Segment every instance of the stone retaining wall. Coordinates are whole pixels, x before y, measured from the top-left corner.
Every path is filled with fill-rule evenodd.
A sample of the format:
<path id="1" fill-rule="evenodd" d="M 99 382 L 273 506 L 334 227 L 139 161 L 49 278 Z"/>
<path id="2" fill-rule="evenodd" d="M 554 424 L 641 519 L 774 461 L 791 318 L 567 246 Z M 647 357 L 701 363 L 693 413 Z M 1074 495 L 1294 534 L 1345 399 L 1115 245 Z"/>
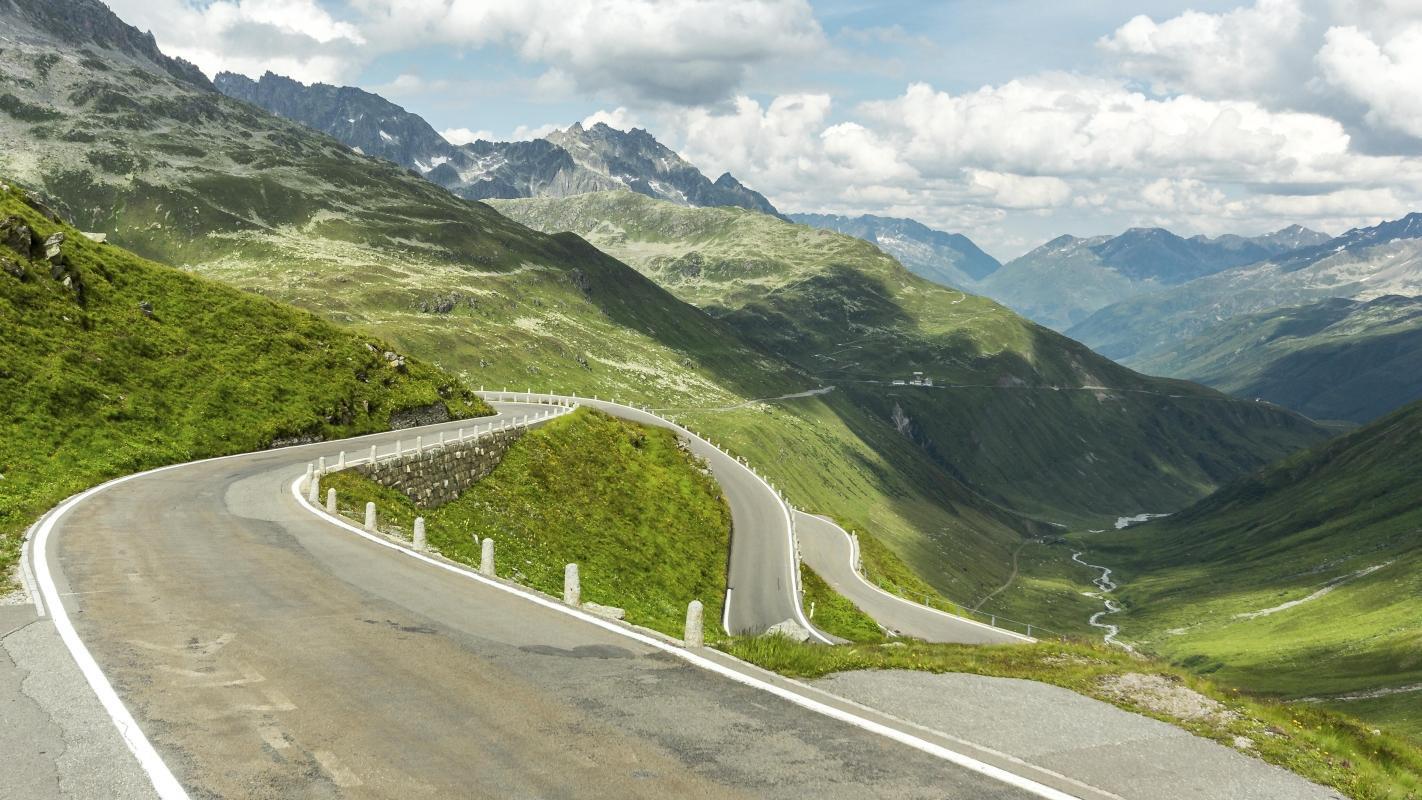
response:
<path id="1" fill-rule="evenodd" d="M 400 491 L 422 508 L 433 509 L 455 500 L 465 491 L 491 473 L 500 462 L 510 446 L 522 435 L 522 429 L 513 429 L 489 434 L 462 443 L 427 447 L 423 454 L 411 452 L 398 458 L 383 460 L 376 464 L 359 464 L 350 468 L 382 485 Z"/>

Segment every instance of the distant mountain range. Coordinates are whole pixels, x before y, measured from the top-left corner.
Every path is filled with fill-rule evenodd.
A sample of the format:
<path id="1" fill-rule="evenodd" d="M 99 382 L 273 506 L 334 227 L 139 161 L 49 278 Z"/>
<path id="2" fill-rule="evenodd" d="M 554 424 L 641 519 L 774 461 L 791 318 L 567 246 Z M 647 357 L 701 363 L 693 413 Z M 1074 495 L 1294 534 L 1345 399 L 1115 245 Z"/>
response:
<path id="1" fill-rule="evenodd" d="M 427 121 L 378 95 L 356 88 L 318 84 L 308 85 L 268 72 L 257 81 L 224 71 L 213 82 L 220 92 L 327 134 L 362 153 L 395 162 L 465 198 L 481 200 L 545 196 L 557 197 L 621 188 L 687 206 L 736 206 L 771 214 L 779 213 L 766 199 L 726 172 L 714 182 L 644 130 L 620 131 L 601 123 L 586 128 L 579 123 L 541 139 L 516 142 L 479 141 L 459 146 L 446 141 Z"/>
<path id="2" fill-rule="evenodd" d="M 1040 323 L 1064 331 L 1104 306 L 1242 265 L 1258 262 L 1302 247 L 1315 246 L 1327 241 L 1329 236 L 1296 225 L 1264 236 L 1181 237 L 1162 228 L 1133 228 L 1119 235 L 1084 238 L 1063 235 L 1012 261 L 974 287 Z"/>
<path id="3" fill-rule="evenodd" d="M 1280 402 L 1318 417 L 1364 421 L 1422 396 L 1416 374 L 1418 338 L 1415 297 L 1422 295 L 1422 214 L 1413 213 L 1401 219 L 1352 230 L 1334 239 L 1283 253 L 1267 260 L 1229 269 L 1105 307 L 1067 332 L 1113 359 L 1154 373 L 1200 380 L 1220 388 Z"/>
<path id="4" fill-rule="evenodd" d="M 943 285 L 967 290 L 1002 267 L 999 261 L 983 251 L 966 236 L 932 229 L 914 220 L 867 215 L 852 217 L 828 214 L 801 213 L 789 215 L 789 219 L 797 223 L 854 236 L 874 244 L 919 276 Z"/>

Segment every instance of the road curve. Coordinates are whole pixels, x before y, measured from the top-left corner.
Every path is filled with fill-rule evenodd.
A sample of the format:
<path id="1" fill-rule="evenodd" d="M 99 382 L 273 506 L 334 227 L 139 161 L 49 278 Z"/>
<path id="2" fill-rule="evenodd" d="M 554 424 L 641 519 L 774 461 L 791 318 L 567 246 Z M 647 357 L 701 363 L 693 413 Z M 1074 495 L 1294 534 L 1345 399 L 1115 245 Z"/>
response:
<path id="1" fill-rule="evenodd" d="M 856 557 L 853 540 L 844 529 L 824 517 L 797 511 L 795 518 L 801 554 L 805 562 L 836 591 L 847 598 L 881 625 L 900 634 L 930 641 L 971 644 L 1017 644 L 1034 641 L 1028 637 L 922 606 L 889 593 L 868 582 L 855 568 Z"/>
<path id="2" fill-rule="evenodd" d="M 181 786 L 194 797 L 754 797 L 1068 797 L 1017 775 L 1032 769 L 977 753 L 963 743 L 931 741 L 928 734 L 886 718 L 868 726 L 869 711 L 833 714 L 794 698 L 804 687 L 771 694 L 757 671 L 740 664 L 716 673 L 669 654 L 669 646 L 637 639 L 452 570 L 439 569 L 350 532 L 308 511 L 289 489 L 310 461 L 376 445 L 388 453 L 398 439 L 453 430 L 467 422 L 203 461 L 135 476 L 87 494 L 48 518 L 37 541 L 45 553 L 36 559 L 53 613 L 71 622 L 82 649 Z M 531 410 L 500 403 L 500 420 Z"/>
<path id="3" fill-rule="evenodd" d="M 693 453 L 704 459 L 725 494 L 732 516 L 732 538 L 728 569 L 728 588 L 724 626 L 732 634 L 758 634 L 788 619 L 811 631 L 818 640 L 827 643 L 832 639 L 814 629 L 801 608 L 797 557 L 792 533 L 790 509 L 764 479 L 734 457 L 683 428 L 648 411 L 608 401 L 534 393 L 482 392 L 483 398 L 491 402 L 514 400 L 535 401 L 575 400 L 579 404 L 640 423 L 673 429 L 683 434 Z"/>

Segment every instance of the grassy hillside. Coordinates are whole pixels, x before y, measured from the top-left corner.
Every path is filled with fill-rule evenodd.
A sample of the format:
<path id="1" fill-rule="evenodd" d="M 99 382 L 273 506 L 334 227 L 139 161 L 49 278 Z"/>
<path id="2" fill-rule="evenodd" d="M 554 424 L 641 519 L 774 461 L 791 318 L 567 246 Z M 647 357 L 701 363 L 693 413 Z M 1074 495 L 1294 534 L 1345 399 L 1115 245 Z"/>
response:
<path id="1" fill-rule="evenodd" d="M 1098 521 L 1129 510 L 1172 509 L 1194 500 L 1221 483 L 1320 437 L 1316 428 L 1300 418 L 1272 408 L 1235 401 L 1199 386 L 1144 377 L 1105 360 L 1077 343 L 1030 322 L 990 300 L 949 289 L 915 276 L 875 247 L 856 238 L 735 209 L 688 209 L 628 192 L 610 192 L 568 198 L 500 201 L 494 205 L 515 219 L 545 231 L 572 230 L 740 331 L 743 335 L 838 390 L 872 418 L 888 422 L 946 472 L 989 500 L 1048 521 Z M 934 378 L 935 387 L 892 385 L 917 371 Z"/>
<path id="2" fill-rule="evenodd" d="M 167 463 L 262 448 L 284 438 L 345 436 L 387 429 L 393 413 L 442 402 L 455 417 L 487 413 L 487 407 L 449 375 L 416 361 L 394 362 L 384 356 L 390 347 L 377 339 L 353 334 L 298 310 L 139 258 L 115 246 L 92 243 L 76 229 L 47 217 L 18 190 L 6 187 L 0 193 L 0 403 L 5 410 L 0 434 L 0 581 L 17 555 L 22 532 L 39 514 L 69 495 L 103 480 Z M 44 241 L 55 233 L 65 236 L 55 260 L 45 259 Z"/>
<path id="3" fill-rule="evenodd" d="M 1118 532 L 1084 538 L 1093 562 L 1116 568 L 1126 612 L 1111 619 L 1122 626 L 1123 638 L 1225 682 L 1284 697 L 1335 697 L 1363 692 L 1411 687 L 1409 691 L 1363 700 L 1336 699 L 1327 704 L 1422 737 L 1422 597 L 1422 497 L 1418 487 L 1422 450 L 1422 404 L 1414 404 L 1357 431 L 1289 459 L 1228 488 L 1175 516 Z"/>
<path id="4" fill-rule="evenodd" d="M 1143 371 L 1195 380 L 1244 398 L 1261 398 L 1299 411 L 1313 418 L 1364 423 L 1422 397 L 1422 299 L 1390 295 L 1367 301 L 1333 298 L 1311 304 L 1246 315 L 1224 321 L 1193 338 L 1137 363 Z"/>
<path id="5" fill-rule="evenodd" d="M 322 488 L 336 487 L 341 510 L 353 518 L 363 518 L 365 502 L 375 501 L 385 522 L 408 533 L 416 516 L 426 517 L 427 542 L 449 558 L 478 565 L 480 553 L 475 537 L 495 540 L 497 573 L 558 597 L 562 594 L 565 563 L 579 563 L 583 601 L 625 608 L 628 621 L 680 637 L 689 601 L 703 601 L 708 635 L 719 631 L 725 587 L 731 516 L 716 482 L 668 429 L 645 427 L 584 408 L 523 435 L 511 447 L 497 469 L 454 501 L 433 510 L 419 508 L 410 499 L 347 470 L 327 476 Z"/>

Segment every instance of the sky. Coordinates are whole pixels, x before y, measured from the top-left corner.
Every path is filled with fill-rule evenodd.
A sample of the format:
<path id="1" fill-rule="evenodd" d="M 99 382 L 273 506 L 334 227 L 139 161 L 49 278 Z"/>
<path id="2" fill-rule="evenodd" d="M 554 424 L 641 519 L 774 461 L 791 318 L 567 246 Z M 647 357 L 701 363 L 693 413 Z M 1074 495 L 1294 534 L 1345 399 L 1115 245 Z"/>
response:
<path id="1" fill-rule="evenodd" d="M 1183 235 L 1258 234 L 1296 223 L 1335 234 L 1422 208 L 1422 0 L 1226 0 L 1111 2 L 796 0 L 107 0 L 121 18 L 153 33 L 166 53 L 189 59 L 210 75 L 224 69 L 257 77 L 268 70 L 304 81 L 360 86 L 420 114 L 452 141 L 531 138 L 578 121 L 646 128 L 713 178 L 728 170 L 784 211 L 902 216 L 966 235 L 998 258 L 1012 258 L 1060 234 L 1100 235 L 1135 226 L 1163 226 Z"/>

